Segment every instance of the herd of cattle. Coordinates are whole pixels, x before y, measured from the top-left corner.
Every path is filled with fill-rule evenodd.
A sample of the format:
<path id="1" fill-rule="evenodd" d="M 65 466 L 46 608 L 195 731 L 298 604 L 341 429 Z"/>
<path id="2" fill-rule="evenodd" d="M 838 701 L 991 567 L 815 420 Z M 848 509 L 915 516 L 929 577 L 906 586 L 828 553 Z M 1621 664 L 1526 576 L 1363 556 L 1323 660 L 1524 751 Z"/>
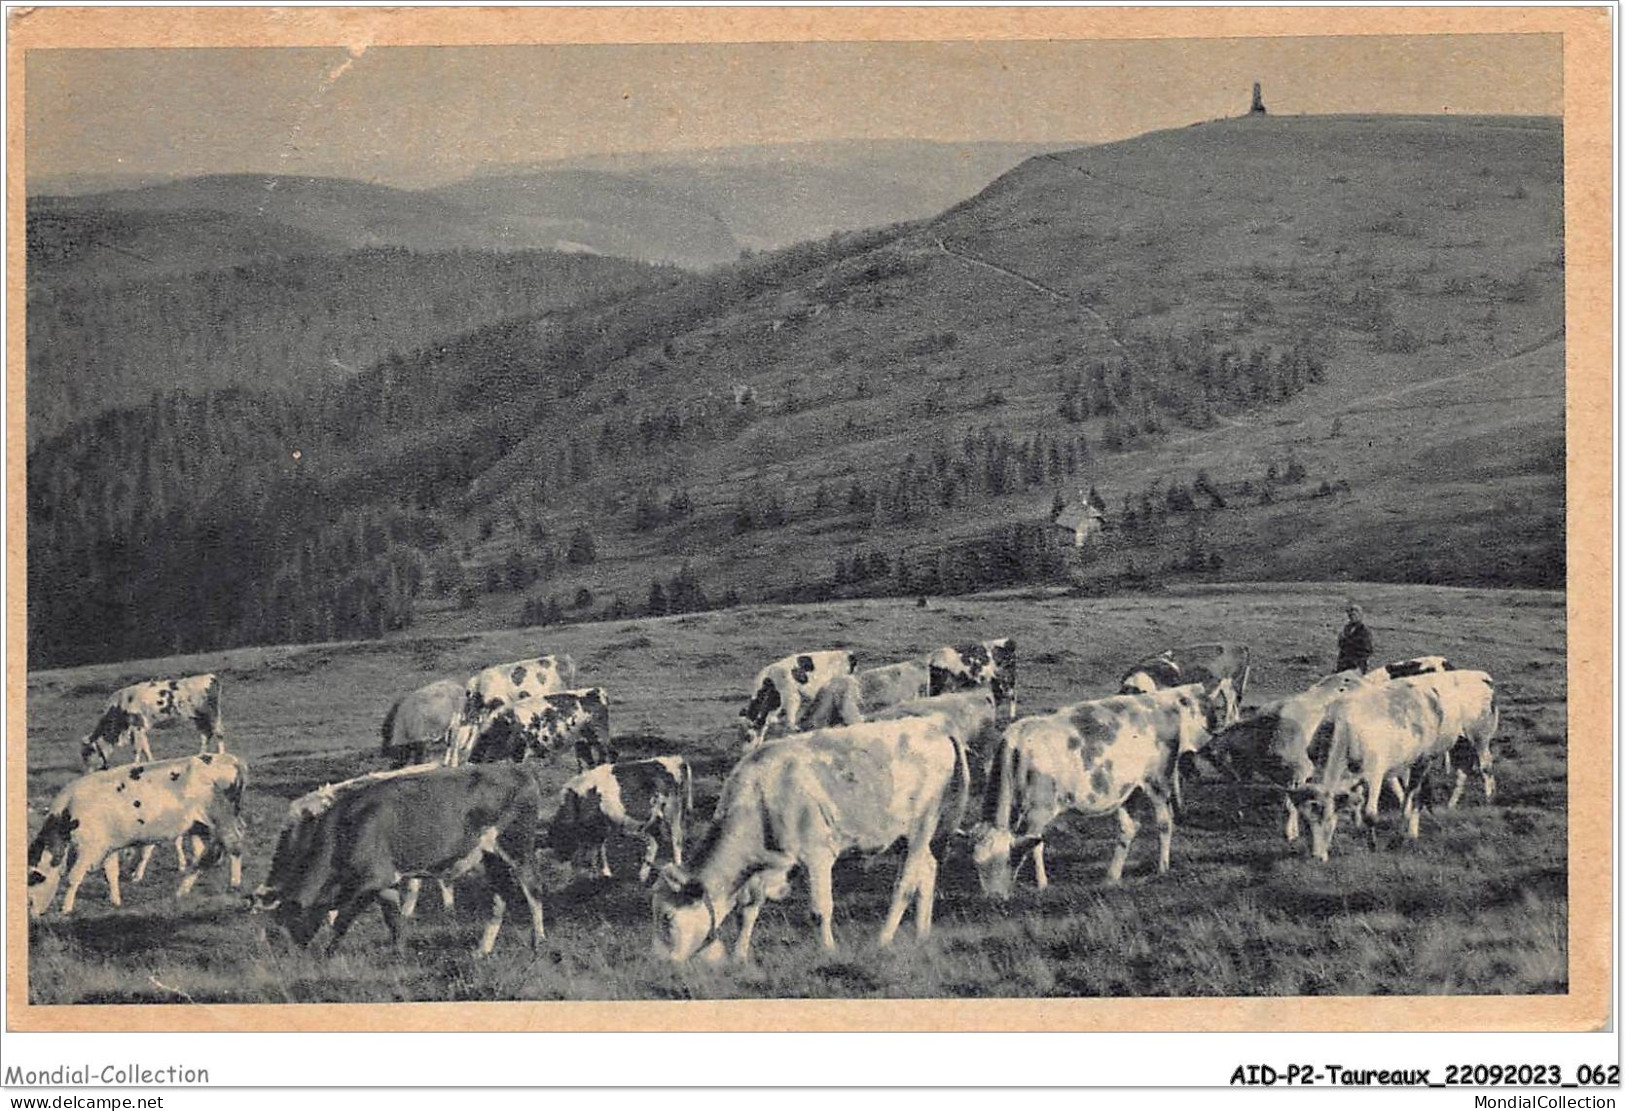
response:
<path id="1" fill-rule="evenodd" d="M 889 944 L 912 905 L 918 936 L 930 933 L 939 860 L 947 837 L 966 836 L 983 893 L 1003 900 L 1028 860 L 1037 886 L 1047 886 L 1044 832 L 1063 813 L 1117 817 L 1121 831 L 1105 879 L 1118 883 L 1139 825 L 1126 803 L 1143 795 L 1159 832 L 1158 871 L 1168 870 L 1182 778 L 1252 784 L 1283 803 L 1289 842 L 1307 822 L 1312 856 L 1326 861 L 1341 809 L 1358 825 L 1375 821 L 1385 788 L 1394 794 L 1411 839 L 1441 777 L 1453 778 L 1446 805 L 1456 806 L 1471 770 L 1481 774 L 1486 800 L 1494 794 L 1491 748 L 1499 717 L 1492 678 L 1434 656 L 1330 676 L 1287 699 L 1241 712 L 1251 670 L 1245 645 L 1202 645 L 1169 650 L 1132 667 L 1114 695 L 1019 717 L 1015 644 L 1008 639 L 941 648 L 926 659 L 861 670 L 852 651 L 799 652 L 762 669 L 738 718 L 743 754 L 724 782 L 704 841 L 684 864 L 685 825 L 693 806 L 693 774 L 681 754 L 619 760 L 609 729 L 609 700 L 602 688 L 580 688 L 568 655 L 522 660 L 424 687 L 399 699 L 383 720 L 383 747 L 395 767 L 323 787 L 291 802 L 265 880 L 248 902 L 304 946 L 327 924 L 334 945 L 360 913 L 376 902 L 398 947 L 424 877 L 436 880 L 449 907 L 457 878 L 480 869 L 492 893 L 479 953 L 490 953 L 509 904 L 529 910 L 534 947 L 545 935 L 536 857 L 539 840 L 568 861 L 587 853 L 601 875 L 611 876 L 607 843 L 621 833 L 643 840 L 640 880 L 652 886 L 655 951 L 675 960 L 724 957 L 723 929 L 738 915 L 733 954 L 745 960 L 762 906 L 788 896 L 791 872 L 803 871 L 824 947 L 834 947 L 832 869 L 841 854 L 907 846 L 878 940 Z M 121 688 L 80 748 L 85 772 L 58 792 L 29 848 L 29 912 L 43 915 L 67 873 L 61 913 L 71 913 L 81 881 L 100 864 L 116 907 L 123 852 L 141 849 L 133 880 L 141 880 L 155 846 L 173 843 L 186 895 L 203 868 L 229 856 L 231 887 L 240 887 L 247 767 L 225 749 L 218 678 L 206 675 Z M 198 755 L 154 762 L 147 733 L 171 722 L 192 722 L 202 739 Z M 567 745 L 577 765 L 561 791 L 543 791 L 537 770 L 563 762 Z M 111 766 L 120 747 L 136 762 Z"/>

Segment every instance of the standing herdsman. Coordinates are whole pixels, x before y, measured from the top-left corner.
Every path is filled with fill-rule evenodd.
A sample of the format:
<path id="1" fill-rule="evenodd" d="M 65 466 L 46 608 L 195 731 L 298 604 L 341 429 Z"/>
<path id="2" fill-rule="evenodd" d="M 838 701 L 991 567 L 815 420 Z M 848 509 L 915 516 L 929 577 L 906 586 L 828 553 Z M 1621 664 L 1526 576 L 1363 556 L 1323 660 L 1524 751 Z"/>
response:
<path id="1" fill-rule="evenodd" d="M 1347 608 L 1348 621 L 1338 636 L 1338 658 L 1335 670 L 1339 672 L 1352 669 L 1365 673 L 1374 650 L 1371 632 L 1363 622 L 1363 611 L 1359 605 L 1351 602 Z"/>

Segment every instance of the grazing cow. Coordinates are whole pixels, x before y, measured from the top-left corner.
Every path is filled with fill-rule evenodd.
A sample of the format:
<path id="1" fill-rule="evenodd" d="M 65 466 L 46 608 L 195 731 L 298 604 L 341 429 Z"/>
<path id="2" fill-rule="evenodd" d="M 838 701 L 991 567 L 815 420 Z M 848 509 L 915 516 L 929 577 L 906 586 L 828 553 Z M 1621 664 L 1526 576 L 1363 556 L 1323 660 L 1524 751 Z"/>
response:
<path id="1" fill-rule="evenodd" d="M 883 667 L 866 669 L 831 679 L 801 714 L 798 731 L 854 724 L 870 719 L 883 710 L 903 702 L 926 697 L 929 691 L 929 672 L 925 663 L 905 662 Z"/>
<path id="2" fill-rule="evenodd" d="M 246 784 L 246 765 L 230 754 L 206 753 L 192 757 L 141 764 L 89 773 L 70 782 L 56 796 L 28 852 L 28 893 L 30 914 L 38 917 L 49 908 L 66 867 L 67 883 L 62 904 L 63 915 L 73 912 L 79 886 L 91 870 L 102 865 L 107 879 L 111 904 L 121 906 L 119 851 L 127 847 L 157 844 L 207 835 L 210 847 L 189 865 L 184 862 L 177 898 L 188 894 L 198 879 L 200 868 L 230 855 L 230 887 L 240 887 L 244 827 L 241 816 L 242 795 Z"/>
<path id="3" fill-rule="evenodd" d="M 1412 840 L 1419 836 L 1419 818 L 1432 765 L 1456 751 L 1477 762 L 1484 779 L 1486 796 L 1493 796 L 1490 743 L 1499 721 L 1492 678 L 1479 671 L 1451 671 L 1424 674 L 1362 688 L 1338 699 L 1328 710 L 1329 743 L 1318 755 L 1314 777 L 1295 794 L 1310 828 L 1311 853 L 1318 861 L 1327 862 L 1341 802 L 1346 798 L 1356 803 L 1356 816 L 1374 824 L 1385 785 L 1400 800 L 1406 833 Z M 1464 786 L 1465 769 L 1458 768 L 1458 780 L 1448 804 L 1454 807 Z"/>
<path id="4" fill-rule="evenodd" d="M 487 668 L 476 673 L 465 683 L 463 704 L 447 731 L 444 763 L 455 766 L 467 757 L 478 735 L 495 712 L 523 698 L 558 693 L 570 688 L 575 681 L 576 669 L 571 657 L 561 654 L 516 661 Z"/>
<path id="5" fill-rule="evenodd" d="M 978 777 L 985 778 L 989 761 L 998 736 L 996 703 L 991 689 L 984 687 L 973 690 L 909 700 L 878 712 L 871 720 L 881 721 L 941 714 L 948 719 L 951 732 L 965 747 L 975 790 Z"/>
<path id="6" fill-rule="evenodd" d="M 442 744 L 464 700 L 465 684 L 456 680 L 447 679 L 425 685 L 398 698 L 386 713 L 381 729 L 382 753 L 397 768 L 425 762 L 435 746 Z"/>
<path id="7" fill-rule="evenodd" d="M 1366 678 L 1368 682 L 1377 683 L 1424 674 L 1455 670 L 1454 665 L 1443 656 L 1434 655 L 1418 657 L 1391 663 L 1367 673 Z"/>
<path id="8" fill-rule="evenodd" d="M 541 760 L 560 750 L 570 740 L 580 769 L 613 762 L 616 755 L 610 740 L 608 696 L 602 688 L 591 688 L 520 699 L 489 716 L 466 759 L 470 763 L 519 762 L 533 756 Z"/>
<path id="9" fill-rule="evenodd" d="M 932 696 L 986 686 L 991 687 L 997 705 L 1007 706 L 1010 720 L 1014 720 L 1017 710 L 1016 644 L 1013 638 L 1007 637 L 983 642 L 943 647 L 933 652 L 928 661 L 929 675 L 928 694 Z"/>
<path id="10" fill-rule="evenodd" d="M 1238 699 L 1244 698 L 1250 675 L 1250 649 L 1241 644 L 1202 644 L 1169 649 L 1137 664 L 1122 678 L 1119 694 L 1145 693 L 1196 682 L 1211 685 L 1224 678 L 1230 678 Z"/>
<path id="11" fill-rule="evenodd" d="M 523 903 L 531 911 L 533 949 L 543 937 L 542 905 L 531 861 L 541 803 L 538 785 L 526 765 L 494 764 L 420 770 L 385 778 L 336 793 L 327 809 L 301 834 L 280 843 L 266 885 L 254 901 L 255 910 L 269 912 L 299 946 L 307 946 L 331 915 L 333 948 L 361 912 L 376 901 L 398 950 L 404 948 L 404 925 L 398 884 L 406 877 L 432 877 L 448 883 L 482 864 L 492 887 L 492 909 L 477 951 L 481 956 L 491 952 L 509 903 Z"/>
<path id="12" fill-rule="evenodd" d="M 1138 826 L 1125 807 L 1130 797 L 1139 792 L 1150 802 L 1159 831 L 1158 872 L 1168 871 L 1174 822 L 1171 805 L 1173 769 L 1180 753 L 1200 751 L 1233 711 L 1234 703 L 1226 679 L 1211 693 L 1196 683 L 1148 694 L 1121 695 L 1065 707 L 1056 713 L 1019 719 L 1008 727 L 996 753 L 985 794 L 982 820 L 974 830 L 973 856 L 983 892 L 1001 900 L 1009 897 L 1020 862 L 1031 853 L 1038 888 L 1047 887 L 1043 837 L 1047 826 L 1068 809 L 1095 817 L 1116 813 L 1122 830 L 1107 875 L 1107 884 L 1119 883 Z"/>
<path id="13" fill-rule="evenodd" d="M 1224 769 L 1232 778 L 1243 781 L 1258 781 L 1280 789 L 1286 815 L 1285 834 L 1288 843 L 1297 841 L 1301 828 L 1294 792 L 1308 782 L 1315 770 L 1310 747 L 1330 707 L 1343 695 L 1368 685 L 1366 676 L 1354 669 L 1325 677 L 1302 692 L 1261 708 L 1247 719 L 1220 733 L 1197 762 Z"/>
<path id="14" fill-rule="evenodd" d="M 835 678 L 850 675 L 856 671 L 856 658 L 852 652 L 839 650 L 798 653 L 776 661 L 759 672 L 752 687 L 753 694 L 747 706 L 739 712 L 742 741 L 748 746 L 762 744 L 771 726 L 779 724 L 785 732 L 794 732 L 800 722 L 804 704 L 814 699 L 823 688 Z"/>
<path id="15" fill-rule="evenodd" d="M 764 902 L 788 896 L 790 871 L 804 867 L 823 947 L 834 949 L 832 873 L 836 858 L 850 849 L 879 854 L 902 839 L 908 848 L 878 940 L 882 946 L 890 944 L 912 900 L 918 937 L 930 932 L 937 868 L 931 844 L 947 807 L 947 829 L 956 828 L 969 799 L 969 774 L 961 741 L 953 735 L 947 716 L 939 715 L 818 730 L 750 749 L 726 780 L 711 828 L 692 872 L 671 864 L 662 869 L 653 899 L 656 952 L 679 962 L 702 950 L 706 960 L 725 955 L 719 931 L 736 910 L 741 912 L 735 959 L 748 960 L 752 935 Z"/>
<path id="16" fill-rule="evenodd" d="M 85 770 L 110 768 L 113 748 L 131 744 L 135 762 L 154 760 L 149 737 L 150 730 L 184 722 L 192 723 L 200 735 L 200 752 L 207 752 L 211 744 L 224 753 L 224 733 L 220 707 L 220 684 L 217 675 L 207 674 L 183 678 L 151 681 L 123 687 L 111 695 L 94 729 L 81 740 L 81 763 Z"/>
<path id="17" fill-rule="evenodd" d="M 662 840 L 670 846 L 672 862 L 683 865 L 686 821 L 693 808 L 692 772 L 682 756 L 663 756 L 640 760 L 596 765 L 568 780 L 561 793 L 562 805 L 548 827 L 549 845 L 566 860 L 573 858 L 582 848 L 591 848 L 601 876 L 612 877 L 608 856 L 608 844 L 611 834 L 618 831 L 645 841 L 645 852 L 638 873 L 640 882 L 647 880 L 657 858 Z"/>
<path id="18" fill-rule="evenodd" d="M 284 824 L 278 836 L 273 859 L 292 859 L 305 852 L 317 827 L 317 820 L 330 809 L 339 796 L 382 780 L 421 774 L 442 766 L 438 763 L 421 763 L 367 774 L 335 783 L 326 784 L 291 801 Z M 254 891 L 252 899 L 256 906 L 264 904 L 272 897 L 273 887 L 269 879 Z M 408 894 L 402 912 L 410 917 L 416 902 L 418 879 L 408 880 Z M 452 904 L 451 888 L 442 884 L 443 903 L 449 908 Z M 461 684 L 456 684 L 460 698 Z"/>

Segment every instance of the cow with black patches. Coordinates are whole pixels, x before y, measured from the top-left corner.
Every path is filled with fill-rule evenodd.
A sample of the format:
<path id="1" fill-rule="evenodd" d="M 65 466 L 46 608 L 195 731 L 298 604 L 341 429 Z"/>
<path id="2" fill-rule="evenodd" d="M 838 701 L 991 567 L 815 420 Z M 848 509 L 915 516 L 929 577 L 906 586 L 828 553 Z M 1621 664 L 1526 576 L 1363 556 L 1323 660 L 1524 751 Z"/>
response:
<path id="1" fill-rule="evenodd" d="M 442 745 L 464 701 L 465 683 L 447 678 L 422 686 L 398 698 L 387 711 L 381 727 L 382 753 L 394 767 L 403 767 L 424 762 Z"/>
<path id="2" fill-rule="evenodd" d="M 1159 654 L 1139 662 L 1125 674 L 1120 682 L 1119 694 L 1145 693 L 1193 683 L 1210 686 L 1225 678 L 1229 679 L 1238 699 L 1244 699 L 1250 678 L 1250 650 L 1247 645 L 1236 643 L 1214 643 L 1170 648 Z"/>
<path id="3" fill-rule="evenodd" d="M 833 870 L 837 857 L 852 850 L 877 855 L 902 840 L 908 846 L 878 942 L 889 946 L 911 904 L 919 938 L 930 933 L 937 871 L 933 842 L 942 826 L 955 829 L 969 800 L 969 775 L 963 747 L 945 716 L 937 715 L 811 731 L 750 749 L 725 782 L 710 830 L 691 871 L 671 864 L 661 869 L 653 900 L 655 953 L 680 962 L 697 954 L 718 961 L 726 954 L 721 931 L 737 912 L 740 924 L 733 955 L 747 960 L 755 927 L 764 902 L 788 897 L 790 873 L 799 866 L 805 873 L 822 946 L 833 951 Z"/>
<path id="4" fill-rule="evenodd" d="M 740 712 L 740 732 L 742 741 L 747 747 L 761 744 L 773 729 L 781 735 L 792 733 L 799 727 L 804 709 L 834 679 L 853 674 L 857 668 L 856 657 L 852 652 L 841 650 L 827 650 L 801 653 L 778 660 L 762 669 L 755 678 L 749 703 Z"/>
<path id="5" fill-rule="evenodd" d="M 1013 638 L 1006 637 L 983 642 L 942 647 L 933 652 L 928 661 L 929 682 L 928 695 L 938 695 L 987 686 L 993 691 L 996 703 L 1007 711 L 1008 720 L 1014 720 L 1017 713 L 1017 688 L 1016 643 Z"/>
<path id="6" fill-rule="evenodd" d="M 184 723 L 191 723 L 200 735 L 200 752 L 208 752 L 211 746 L 221 753 L 225 751 L 218 676 L 212 673 L 182 678 L 149 681 L 120 688 L 109 698 L 95 727 L 82 739 L 80 747 L 81 765 L 86 770 L 110 768 L 114 749 L 129 745 L 135 762 L 154 760 L 149 735 L 152 730 Z"/>
<path id="7" fill-rule="evenodd" d="M 871 720 L 882 721 L 941 715 L 948 720 L 951 733 L 965 746 L 974 791 L 985 778 L 991 755 L 999 737 L 996 702 L 991 689 L 985 687 L 974 690 L 912 699 L 881 710 Z"/>
<path id="8" fill-rule="evenodd" d="M 973 855 L 982 891 L 1000 900 L 1009 898 L 1020 863 L 1030 854 L 1038 888 L 1047 887 L 1044 834 L 1052 821 L 1069 811 L 1091 816 L 1117 815 L 1121 833 L 1105 879 L 1108 884 L 1119 884 L 1139 823 L 1128 813 L 1127 802 L 1138 793 L 1149 802 L 1159 833 L 1158 872 L 1169 870 L 1174 822 L 1172 804 L 1174 766 L 1181 753 L 1201 751 L 1213 733 L 1234 719 L 1235 703 L 1225 680 L 1212 692 L 1197 683 L 1148 694 L 1122 695 L 1069 706 L 1050 714 L 1019 719 L 1008 727 L 997 749 L 985 793 L 982 819 L 973 830 Z"/>
<path id="9" fill-rule="evenodd" d="M 571 656 L 560 654 L 515 661 L 483 669 L 468 679 L 464 686 L 463 702 L 446 733 L 444 763 L 454 766 L 467 758 L 476 739 L 489 721 L 498 711 L 522 699 L 563 692 L 572 687 L 576 677 L 576 666 Z"/>
<path id="10" fill-rule="evenodd" d="M 407 877 L 429 877 L 449 883 L 476 868 L 482 868 L 492 890 L 491 912 L 476 951 L 481 956 L 491 953 L 509 904 L 524 904 L 531 914 L 531 948 L 537 948 L 545 935 L 539 885 L 531 862 L 542 797 L 529 765 L 505 763 L 434 769 L 382 779 L 337 794 L 305 835 L 280 844 L 266 886 L 254 903 L 257 910 L 270 914 L 299 946 L 308 946 L 325 923 L 331 921 L 330 951 L 364 910 L 377 903 L 397 950 L 404 950 L 405 934 L 399 885 Z"/>
<path id="11" fill-rule="evenodd" d="M 1311 855 L 1326 862 L 1342 804 L 1352 803 L 1355 818 L 1375 825 L 1385 786 L 1400 801 L 1406 836 L 1419 838 L 1421 809 L 1429 795 L 1429 778 L 1436 764 L 1446 764 L 1454 754 L 1461 762 L 1448 806 L 1455 807 L 1465 787 L 1466 764 L 1475 763 L 1483 776 L 1486 798 L 1494 797 L 1491 745 L 1499 720 L 1493 679 L 1482 671 L 1431 672 L 1363 687 L 1340 698 L 1328 709 L 1324 749 L 1318 748 L 1311 780 L 1295 794 L 1309 826 Z"/>
<path id="12" fill-rule="evenodd" d="M 241 809 L 247 774 L 244 762 L 228 754 L 205 754 L 130 768 L 118 768 L 86 774 L 70 782 L 56 796 L 28 851 L 29 910 L 36 917 L 49 909 L 66 869 L 67 881 L 61 908 L 64 916 L 73 912 L 79 887 L 90 871 L 101 865 L 105 873 L 112 905 L 122 905 L 119 881 L 121 849 L 158 844 L 194 837 L 208 837 L 210 848 L 189 865 L 182 855 L 183 874 L 176 897 L 185 897 L 198 880 L 199 870 L 224 856 L 230 856 L 230 887 L 240 887 L 244 831 Z"/>
<path id="13" fill-rule="evenodd" d="M 589 688 L 521 699 L 495 712 L 487 720 L 466 759 L 470 763 L 519 762 L 532 758 L 545 759 L 571 745 L 579 770 L 614 761 L 616 753 L 611 742 L 608 698 L 603 688 Z"/>
<path id="14" fill-rule="evenodd" d="M 824 686 L 801 714 L 798 731 L 854 724 L 871 719 L 888 708 L 904 702 L 927 697 L 929 690 L 929 670 L 925 663 L 910 661 L 881 667 L 860 670 L 846 676 L 837 676 Z"/>
<path id="15" fill-rule="evenodd" d="M 607 845 L 614 834 L 642 839 L 645 849 L 638 873 L 639 881 L 647 881 L 664 843 L 669 849 L 672 862 L 680 867 L 683 863 L 686 823 L 693 807 L 692 771 L 682 756 L 669 755 L 633 761 L 599 764 L 569 779 L 561 793 L 561 806 L 548 826 L 548 843 L 566 861 L 589 849 L 602 877 L 612 877 Z"/>
<path id="16" fill-rule="evenodd" d="M 1407 678 L 1425 674 L 1455 670 L 1454 666 L 1446 657 L 1439 655 L 1417 657 L 1391 663 L 1367 673 L 1366 678 L 1370 683 L 1379 683 L 1394 679 Z"/>

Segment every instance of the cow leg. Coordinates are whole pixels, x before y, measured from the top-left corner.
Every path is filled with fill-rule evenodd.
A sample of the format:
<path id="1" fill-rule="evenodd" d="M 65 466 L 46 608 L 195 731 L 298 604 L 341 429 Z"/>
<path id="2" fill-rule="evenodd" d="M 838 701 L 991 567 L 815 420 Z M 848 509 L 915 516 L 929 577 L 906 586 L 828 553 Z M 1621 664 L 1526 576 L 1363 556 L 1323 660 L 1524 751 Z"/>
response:
<path id="1" fill-rule="evenodd" d="M 242 885 L 242 858 L 240 852 L 231 852 L 229 856 L 229 874 L 228 887 L 232 890 L 240 890 Z"/>
<path id="2" fill-rule="evenodd" d="M 1174 829 L 1174 818 L 1168 797 L 1159 794 L 1147 792 L 1147 796 L 1151 804 L 1158 833 L 1159 846 L 1158 865 L 1159 874 L 1168 872 L 1171 866 L 1171 845 Z"/>
<path id="3" fill-rule="evenodd" d="M 506 896 L 505 902 L 524 903 L 530 912 L 532 921 L 531 949 L 538 950 L 545 937 L 543 908 L 534 874 L 525 862 L 514 860 L 501 851 L 485 856 L 487 874 L 496 891 Z M 495 942 L 496 928 L 500 928 L 501 914 L 493 904 L 494 926 L 488 924 L 487 931 L 491 944 Z M 482 952 L 488 953 L 491 947 L 482 939 Z"/>
<path id="4" fill-rule="evenodd" d="M 1296 842 L 1300 835 L 1300 822 L 1298 810 L 1292 798 L 1288 796 L 1283 799 L 1287 815 L 1285 830 L 1285 836 L 1288 843 L 1292 844 Z"/>
<path id="5" fill-rule="evenodd" d="M 414 916 L 421 889 L 421 877 L 411 877 L 405 881 L 405 894 L 401 905 L 399 909 L 403 917 L 409 919 Z"/>
<path id="6" fill-rule="evenodd" d="M 805 862 L 809 887 L 810 900 L 813 912 L 819 923 L 821 943 L 825 949 L 833 951 L 836 947 L 833 931 L 833 877 L 834 855 L 822 852 L 811 856 Z"/>
<path id="7" fill-rule="evenodd" d="M 150 740 L 146 733 L 142 732 L 137 737 L 133 746 L 134 752 L 133 763 L 153 762 L 154 758 L 150 744 Z"/>
<path id="8" fill-rule="evenodd" d="M 1485 797 L 1486 804 L 1490 803 L 1493 799 L 1496 787 L 1496 778 L 1492 771 L 1493 761 L 1493 756 L 1487 740 L 1480 742 L 1478 754 L 1479 769 Z"/>
<path id="9" fill-rule="evenodd" d="M 441 879 L 436 881 L 439 887 L 443 910 L 449 913 L 454 909 L 455 903 L 454 885 L 448 880 Z"/>
<path id="10" fill-rule="evenodd" d="M 757 921 L 763 908 L 763 900 L 757 899 L 742 906 L 740 914 L 741 920 L 740 932 L 735 944 L 734 957 L 737 962 L 744 963 L 750 959 L 750 949 Z"/>
<path id="11" fill-rule="evenodd" d="M 71 914 L 75 905 L 78 888 L 88 874 L 99 862 L 91 853 L 75 852 L 73 862 L 68 871 L 67 884 L 63 899 L 61 911 L 63 915 Z"/>
<path id="12" fill-rule="evenodd" d="M 402 895 L 398 888 L 387 888 L 377 893 L 376 897 L 380 910 L 390 934 L 392 946 L 399 953 L 405 953 L 405 925 L 402 913 Z"/>
<path id="13" fill-rule="evenodd" d="M 489 955 L 492 951 L 505 915 L 506 902 L 500 894 L 493 891 L 491 897 L 492 899 L 490 917 L 482 933 L 478 949 L 477 956 Z"/>
<path id="14" fill-rule="evenodd" d="M 598 870 L 601 877 L 610 879 L 613 875 L 608 856 L 607 839 L 600 842 L 597 849 Z M 639 877 L 646 873 L 646 867 Z"/>
<path id="15" fill-rule="evenodd" d="M 1402 806 L 1402 812 L 1407 836 L 1413 840 L 1419 839 L 1420 796 L 1421 786 L 1416 786 L 1406 793 Z"/>
<path id="16" fill-rule="evenodd" d="M 144 878 L 147 868 L 156 848 L 156 844 L 149 844 L 142 847 L 137 865 L 131 879 L 133 883 L 140 883 Z M 185 860 L 182 856 L 180 867 L 183 871 L 185 867 Z"/>
<path id="17" fill-rule="evenodd" d="M 1046 889 L 1049 884 L 1045 860 L 1045 844 L 1041 839 L 1033 847 L 1030 853 L 1034 868 L 1034 877 L 1037 888 L 1041 891 Z"/>
<path id="18" fill-rule="evenodd" d="M 175 840 L 175 846 L 178 870 L 184 870 L 187 864 L 186 845 L 186 838 L 182 837 Z M 201 837 L 195 835 L 191 837 L 192 847 L 192 854 L 194 858 L 202 856 L 206 847 Z"/>
<path id="19" fill-rule="evenodd" d="M 683 863 L 683 852 L 685 837 L 684 821 L 681 812 L 681 803 L 677 804 L 679 812 L 670 818 L 667 827 L 671 848 L 674 863 L 681 867 Z"/>
<path id="20" fill-rule="evenodd" d="M 638 876 L 640 882 L 646 882 L 659 853 L 660 841 L 657 829 L 650 829 L 643 834 L 645 841 L 645 851 L 640 866 Z"/>
<path id="21" fill-rule="evenodd" d="M 919 848 L 924 847 L 911 842 L 908 851 L 894 887 L 891 904 L 879 936 L 879 946 L 888 946 L 893 940 L 912 897 L 916 894 L 920 884 Z M 925 847 L 926 855 L 930 850 Z"/>
<path id="22" fill-rule="evenodd" d="M 191 892 L 201 875 L 201 870 L 194 861 L 183 872 L 181 880 L 176 892 L 176 899 L 184 898 Z"/>
<path id="23" fill-rule="evenodd" d="M 122 903 L 119 878 L 121 858 L 119 853 L 110 853 L 103 863 L 103 870 L 107 881 L 110 901 L 114 907 L 120 907 Z"/>
<path id="24" fill-rule="evenodd" d="M 331 955 L 344 935 L 360 914 L 373 900 L 374 896 L 363 893 L 351 897 L 330 916 L 331 935 L 326 948 L 326 954 Z"/>
<path id="25" fill-rule="evenodd" d="M 1106 881 L 1108 885 L 1115 885 L 1121 882 L 1123 871 L 1126 864 L 1131 846 L 1138 829 L 1138 824 L 1128 812 L 1126 804 L 1119 806 L 1117 811 L 1120 827 L 1120 834 L 1117 847 L 1108 868 Z"/>
<path id="26" fill-rule="evenodd" d="M 916 935 L 922 939 L 930 935 L 933 920 L 934 900 L 938 869 L 938 862 L 927 846 L 919 866 L 919 875 L 915 893 Z"/>

